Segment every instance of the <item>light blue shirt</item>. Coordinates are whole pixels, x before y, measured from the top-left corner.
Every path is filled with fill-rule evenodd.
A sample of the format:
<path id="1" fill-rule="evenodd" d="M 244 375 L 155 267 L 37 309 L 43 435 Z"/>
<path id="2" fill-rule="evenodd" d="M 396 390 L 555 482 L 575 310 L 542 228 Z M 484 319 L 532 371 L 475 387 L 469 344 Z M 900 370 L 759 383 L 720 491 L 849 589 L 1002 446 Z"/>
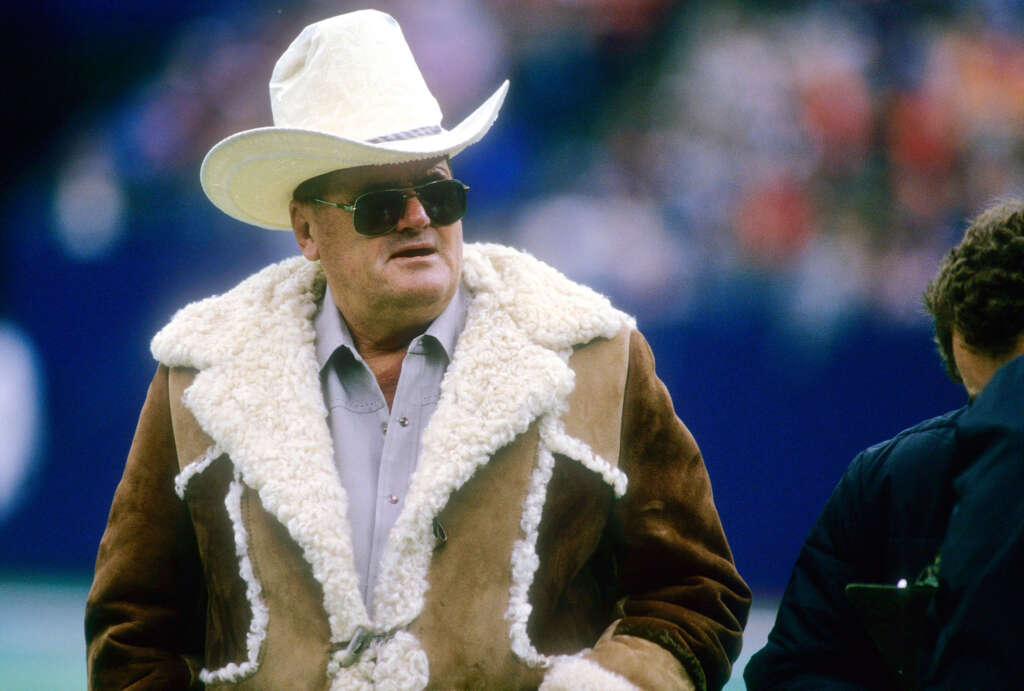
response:
<path id="1" fill-rule="evenodd" d="M 439 399 L 441 382 L 465 323 L 467 306 L 464 290 L 461 284 L 451 302 L 426 331 L 411 342 L 404 358 L 391 411 L 371 370 L 356 350 L 351 334 L 335 303 L 329 287 L 315 317 L 316 353 L 334 448 L 334 459 L 344 489 L 348 497 L 348 515 L 352 530 L 352 543 L 362 596 L 372 617 L 373 605 L 371 598 L 379 573 L 380 560 L 390 531 L 401 510 L 420 451 L 420 439 Z"/>

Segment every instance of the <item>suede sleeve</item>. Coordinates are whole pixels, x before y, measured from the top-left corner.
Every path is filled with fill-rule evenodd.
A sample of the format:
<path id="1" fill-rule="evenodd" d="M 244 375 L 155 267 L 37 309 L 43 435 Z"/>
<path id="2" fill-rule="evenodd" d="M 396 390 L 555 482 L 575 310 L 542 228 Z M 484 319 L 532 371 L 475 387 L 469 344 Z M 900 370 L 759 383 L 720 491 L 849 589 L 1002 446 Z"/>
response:
<path id="1" fill-rule="evenodd" d="M 741 637 L 751 602 L 751 592 L 737 572 L 713 500 L 709 477 L 694 438 L 676 415 L 664 384 L 655 376 L 653 355 L 643 336 L 634 331 L 631 338 L 629 364 L 624 402 L 620 466 L 628 478 L 628 491 L 616 506 L 613 522 L 620 539 L 619 566 L 622 595 L 616 636 L 634 636 L 652 641 L 673 654 L 698 688 L 719 689 L 726 683 L 741 646 Z M 593 653 L 601 664 L 599 647 Z"/>
<path id="2" fill-rule="evenodd" d="M 173 481 L 178 469 L 168 401 L 168 370 L 161 365 L 151 383 L 123 474 L 114 497 L 105 533 L 101 539 L 92 586 L 86 603 L 85 628 L 90 689 L 183 689 L 199 686 L 195 680 L 203 652 L 204 612 L 200 559 L 186 506 L 174 492 Z"/>

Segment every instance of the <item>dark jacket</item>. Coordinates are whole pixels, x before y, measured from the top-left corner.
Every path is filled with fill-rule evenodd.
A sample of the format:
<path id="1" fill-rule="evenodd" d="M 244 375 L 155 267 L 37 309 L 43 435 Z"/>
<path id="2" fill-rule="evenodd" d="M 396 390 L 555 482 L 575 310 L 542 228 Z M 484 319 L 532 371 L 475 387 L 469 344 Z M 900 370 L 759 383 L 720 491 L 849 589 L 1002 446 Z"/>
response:
<path id="1" fill-rule="evenodd" d="M 926 687 L 938 689 L 991 689 L 1020 688 L 1021 624 L 1024 619 L 1024 432 L 1024 357 L 1018 357 L 1000 369 L 957 422 L 957 459 L 964 469 L 953 484 L 957 502 L 942 548 L 939 588 L 932 609 L 932 623 L 939 631 Z"/>
<path id="2" fill-rule="evenodd" d="M 933 561 L 944 535 L 952 504 L 951 469 L 953 465 L 955 422 L 963 408 L 917 424 L 890 440 L 866 449 L 853 460 L 829 499 L 801 549 L 766 646 L 752 657 L 745 670 L 744 678 L 750 691 L 769 689 L 818 689 L 895 688 L 896 682 L 867 633 L 858 613 L 847 600 L 843 589 L 850 582 L 894 584 L 903 577 L 912 582 L 922 569 Z"/>

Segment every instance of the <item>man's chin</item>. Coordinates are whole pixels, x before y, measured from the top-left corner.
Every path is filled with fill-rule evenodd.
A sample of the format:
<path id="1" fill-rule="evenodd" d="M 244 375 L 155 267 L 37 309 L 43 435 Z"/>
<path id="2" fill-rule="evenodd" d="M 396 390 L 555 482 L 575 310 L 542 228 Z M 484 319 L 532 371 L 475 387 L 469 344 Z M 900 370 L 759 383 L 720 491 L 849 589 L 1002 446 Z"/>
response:
<path id="1" fill-rule="evenodd" d="M 419 282 L 415 283 L 395 285 L 390 293 L 394 305 L 407 309 L 436 309 L 438 314 L 446 307 L 454 293 L 454 289 L 448 283 Z"/>

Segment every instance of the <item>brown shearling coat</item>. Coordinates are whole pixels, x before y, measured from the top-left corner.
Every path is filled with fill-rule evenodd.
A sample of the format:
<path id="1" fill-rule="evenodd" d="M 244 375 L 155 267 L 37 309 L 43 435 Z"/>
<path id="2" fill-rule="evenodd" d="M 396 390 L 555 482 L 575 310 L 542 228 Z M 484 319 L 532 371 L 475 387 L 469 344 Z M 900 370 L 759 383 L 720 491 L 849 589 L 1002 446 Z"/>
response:
<path id="1" fill-rule="evenodd" d="M 268 268 L 225 295 L 187 307 L 153 342 L 160 364 L 148 394 L 100 548 L 85 616 L 91 689 L 223 686 L 253 689 L 442 688 L 558 688 L 589 683 L 599 688 L 683 689 L 687 677 L 699 688 L 721 688 L 738 653 L 751 595 L 734 567 L 700 453 L 655 374 L 651 352 L 631 321 L 597 296 L 527 256 L 496 246 L 466 246 L 464 278 L 472 302 L 408 495 L 384 557 L 375 618 L 368 617 L 354 581 L 344 495 L 336 476 L 312 349 L 311 316 L 324 287 L 317 265 L 293 259 Z M 339 666 L 358 625 L 378 635 L 350 667 Z"/>

